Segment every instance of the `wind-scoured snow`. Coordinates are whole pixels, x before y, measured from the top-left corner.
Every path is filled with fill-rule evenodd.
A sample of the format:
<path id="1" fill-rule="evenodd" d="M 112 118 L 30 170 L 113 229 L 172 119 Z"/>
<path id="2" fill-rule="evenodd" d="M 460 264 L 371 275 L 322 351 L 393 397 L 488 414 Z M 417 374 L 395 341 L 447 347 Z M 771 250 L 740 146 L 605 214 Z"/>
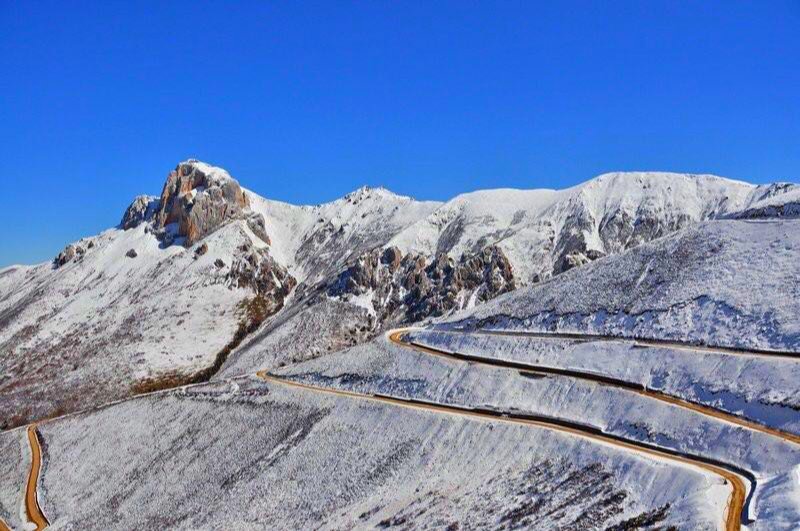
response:
<path id="1" fill-rule="evenodd" d="M 743 209 L 759 196 L 762 187 L 710 175 L 697 175 L 655 172 L 624 172 L 604 174 L 578 186 L 563 191 L 545 190 L 488 190 L 461 195 L 443 205 L 426 218 L 409 227 L 390 241 L 402 249 L 426 253 L 451 252 L 458 256 L 465 252 L 474 252 L 489 244 L 498 244 L 511 260 L 520 282 L 524 284 L 550 276 L 562 250 L 572 249 L 612 254 L 701 220 L 714 218 Z"/>
<path id="2" fill-rule="evenodd" d="M 429 201 L 417 201 L 409 197 L 397 195 L 383 188 L 363 187 L 337 200 L 316 206 L 297 206 L 266 199 L 252 192 L 247 192 L 253 210 L 263 215 L 266 221 L 266 229 L 273 243 L 272 247 L 274 256 L 300 280 L 312 284 L 341 269 L 348 259 L 377 246 L 383 245 L 398 232 L 434 211 L 441 203 Z"/>

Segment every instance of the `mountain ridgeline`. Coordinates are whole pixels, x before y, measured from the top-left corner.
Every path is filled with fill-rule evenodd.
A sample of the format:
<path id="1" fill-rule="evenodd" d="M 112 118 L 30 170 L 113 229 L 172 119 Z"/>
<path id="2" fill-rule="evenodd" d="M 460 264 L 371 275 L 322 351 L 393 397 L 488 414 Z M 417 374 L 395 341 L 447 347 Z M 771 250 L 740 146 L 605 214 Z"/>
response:
<path id="1" fill-rule="evenodd" d="M 146 391 L 241 374 L 317 357 L 366 341 L 389 327 L 450 315 L 525 286 L 533 286 L 565 272 L 710 219 L 731 218 L 797 217 L 800 213 L 800 190 L 789 183 L 759 186 L 713 176 L 666 173 L 611 173 L 566 190 L 488 190 L 461 195 L 447 202 L 418 201 L 381 189 L 361 188 L 336 201 L 315 206 L 297 206 L 267 199 L 241 187 L 225 170 L 191 159 L 170 171 L 160 196 L 139 196 L 130 204 L 118 226 L 67 245 L 50 263 L 0 269 L 0 349 L 3 353 L 0 390 L 3 401 L 0 429 L 92 407 Z M 54 371 L 65 376 L 53 381 Z"/>

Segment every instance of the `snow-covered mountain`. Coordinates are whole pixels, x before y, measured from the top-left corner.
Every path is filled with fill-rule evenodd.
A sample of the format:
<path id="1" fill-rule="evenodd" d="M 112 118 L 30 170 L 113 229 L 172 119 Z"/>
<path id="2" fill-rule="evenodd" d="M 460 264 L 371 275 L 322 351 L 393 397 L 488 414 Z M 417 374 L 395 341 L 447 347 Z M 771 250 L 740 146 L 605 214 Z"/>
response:
<path id="1" fill-rule="evenodd" d="M 465 194 L 445 203 L 421 202 L 380 189 L 362 189 L 323 206 L 295 206 L 266 199 L 244 188 L 222 169 L 188 160 L 169 173 L 160 196 L 137 196 L 115 228 L 70 244 L 49 263 L 0 269 L 0 423 L 0 486 L 0 527 L 30 528 L 30 495 L 55 529 L 415 528 L 702 529 L 792 529 L 800 522 L 799 284 L 800 268 L 800 187 L 785 183 L 757 186 L 716 177 L 658 173 L 607 174 L 565 191 L 495 190 Z M 35 428 L 12 428 L 39 419 Z"/>
<path id="2" fill-rule="evenodd" d="M 794 185 L 757 186 L 711 176 L 658 173 L 623 173 L 603 175 L 569 190 L 492 190 L 461 195 L 445 203 L 417 201 L 382 189 L 362 188 L 334 202 L 316 206 L 296 206 L 270 200 L 242 188 L 226 171 L 192 159 L 180 164 L 169 174 L 160 197 L 136 197 L 117 227 L 70 244 L 50 263 L 5 268 L 0 273 L 0 394 L 3 407 L 0 425 L 10 427 L 35 419 L 71 412 L 142 392 L 309 358 L 364 341 L 391 324 L 411 322 L 469 307 L 522 286 L 530 285 L 603 256 L 619 252 L 704 219 L 727 216 L 796 215 L 797 189 Z"/>
<path id="3" fill-rule="evenodd" d="M 800 372 L 799 359 L 694 347 L 691 343 L 784 350 L 797 348 L 798 220 L 774 219 L 708 221 L 440 319 L 431 326 L 406 332 L 405 345 L 384 334 L 354 347 L 256 375 L 252 373 L 145 395 L 39 424 L 44 453 L 38 485 L 38 501 L 54 528 L 110 529 L 157 528 L 437 528 L 654 529 L 793 529 L 800 520 L 800 434 L 796 385 Z M 25 428 L 0 431 L 0 518 L 15 530 L 25 528 L 26 516 L 20 506 L 31 461 Z M 298 342 L 325 330 L 309 322 L 296 336 L 285 325 L 253 335 L 263 342 L 280 335 Z M 317 307 L 347 305 L 322 293 Z M 447 353 L 469 356 L 468 362 Z"/>

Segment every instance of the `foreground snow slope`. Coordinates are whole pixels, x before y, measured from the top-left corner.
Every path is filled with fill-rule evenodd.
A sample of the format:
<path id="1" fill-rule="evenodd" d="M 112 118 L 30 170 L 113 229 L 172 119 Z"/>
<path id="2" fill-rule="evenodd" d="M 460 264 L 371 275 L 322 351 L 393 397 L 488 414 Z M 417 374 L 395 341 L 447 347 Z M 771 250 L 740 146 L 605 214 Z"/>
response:
<path id="1" fill-rule="evenodd" d="M 696 457 L 712 459 L 747 471 L 755 476 L 753 501 L 748 504 L 746 514 L 755 529 L 780 529 L 790 522 L 800 521 L 800 484 L 793 479 L 800 470 L 800 444 L 742 427 L 690 410 L 647 398 L 627 390 L 564 376 L 521 373 L 517 370 L 447 360 L 380 340 L 322 358 L 277 370 L 280 377 L 317 387 L 339 389 L 369 395 L 389 396 L 465 408 L 486 408 L 501 412 L 567 420 L 627 440 L 653 445 Z M 755 375 L 748 384 L 763 391 L 772 383 Z M 463 338 L 468 345 L 474 335 Z"/>
<path id="2" fill-rule="evenodd" d="M 800 359 L 665 346 L 643 348 L 629 341 L 584 341 L 528 337 L 490 336 L 492 331 L 588 333 L 798 351 L 798 304 L 800 269 L 800 220 L 708 221 L 529 288 L 522 289 L 436 323 L 430 330 L 413 331 L 409 337 L 424 344 L 485 359 L 499 359 L 581 371 L 635 383 L 754 420 L 758 423 L 796 433 L 798 428 L 797 382 Z M 800 448 L 796 440 L 730 423 L 720 418 L 620 388 L 563 375 L 522 374 L 517 370 L 449 360 L 390 344 L 382 338 L 350 350 L 276 370 L 279 376 L 308 385 L 450 405 L 569 420 L 620 437 L 726 463 L 748 471 L 755 477 L 753 496 L 747 506 L 753 529 L 791 529 L 800 519 Z"/>
<path id="3" fill-rule="evenodd" d="M 691 467 L 652 459 L 542 429 L 471 419 L 298 390 L 249 378 L 227 383 L 212 384 L 136 399 L 87 414 L 44 424 L 40 431 L 45 450 L 39 500 L 54 529 L 111 529 L 156 528 L 185 529 L 365 528 L 403 526 L 426 529 L 469 526 L 601 529 L 636 518 L 656 525 L 715 530 L 725 505 L 726 488 L 717 477 Z M 22 429 L 0 434 L 5 447 L 24 434 Z M 0 459 L 18 459 L 5 453 Z"/>

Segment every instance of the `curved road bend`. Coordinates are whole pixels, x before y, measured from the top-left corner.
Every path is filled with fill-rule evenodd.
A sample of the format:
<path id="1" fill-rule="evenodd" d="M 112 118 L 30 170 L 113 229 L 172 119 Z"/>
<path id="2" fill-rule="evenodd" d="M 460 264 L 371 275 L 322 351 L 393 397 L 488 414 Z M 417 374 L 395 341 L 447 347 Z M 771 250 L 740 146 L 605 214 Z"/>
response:
<path id="1" fill-rule="evenodd" d="M 475 410 L 383 396 L 365 395 L 293 382 L 269 375 L 263 370 L 256 373 L 262 379 L 314 391 L 388 403 L 400 406 L 457 415 L 537 426 L 595 440 L 641 453 L 681 462 L 713 472 L 730 483 L 732 487 L 725 518 L 725 530 L 739 530 L 748 492 L 741 477 L 746 477 L 754 484 L 751 473 L 726 464 L 622 439 L 608 434 L 604 434 L 593 428 L 555 419 L 508 414 L 487 410 Z M 405 340 L 405 336 L 411 329 L 390 331 L 389 339 L 398 345 L 445 358 L 459 361 L 512 369 L 535 374 L 556 374 L 590 381 L 631 391 L 646 397 L 664 402 L 753 430 L 768 434 L 799 445 L 800 436 L 772 428 L 714 408 L 687 401 L 658 391 L 649 390 L 643 385 L 596 374 L 480 357 L 448 352 Z M 633 342 L 635 346 L 654 347 L 666 347 L 682 350 L 763 357 L 778 357 L 800 359 L 800 353 L 766 350 L 703 346 L 665 340 L 631 338 L 585 334 L 477 330 L 438 330 L 445 333 L 471 333 L 489 335 L 610 342 Z M 41 531 L 50 524 L 38 504 L 37 487 L 41 466 L 41 449 L 35 423 L 27 428 L 27 436 L 31 447 L 32 461 L 26 489 L 26 510 L 29 520 L 35 524 L 37 531 Z M 0 531 L 10 531 L 7 525 L 0 518 Z"/>
<path id="2" fill-rule="evenodd" d="M 42 512 L 38 501 L 37 488 L 41 467 L 41 449 L 37 429 L 37 424 L 28 425 L 27 432 L 27 436 L 31 450 L 31 466 L 28 477 L 26 489 L 25 504 L 28 520 L 36 525 L 36 531 L 40 531 L 46 528 L 49 524 L 49 522 Z"/>
<path id="3" fill-rule="evenodd" d="M 737 531 L 741 529 L 742 516 L 748 492 L 742 477 L 747 471 L 735 472 L 723 467 L 727 465 L 634 441 L 630 441 L 606 434 L 596 429 L 567 421 L 480 409 L 472 409 L 380 395 L 370 395 L 324 387 L 319 387 L 293 381 L 272 375 L 265 371 L 258 371 L 257 376 L 265 381 L 315 392 L 382 403 L 402 407 L 457 416 L 538 427 L 569 434 L 574 436 L 620 448 L 643 455 L 680 463 L 708 471 L 720 477 L 732 488 L 723 517 L 725 531 Z"/>
<path id="4" fill-rule="evenodd" d="M 772 436 L 800 446 L 800 435 L 777 429 L 713 407 L 693 402 L 659 391 L 647 389 L 644 385 L 589 372 L 528 364 L 520 362 L 476 356 L 437 349 L 408 339 L 407 334 L 415 329 L 401 329 L 389 332 L 389 340 L 398 345 L 451 360 L 516 370 L 527 373 L 542 375 L 559 375 L 587 381 L 632 392 L 641 396 L 693 411 L 712 418 Z M 557 339 L 565 339 L 566 337 L 553 334 L 547 337 Z M 483 335 L 492 335 L 489 331 Z"/>

